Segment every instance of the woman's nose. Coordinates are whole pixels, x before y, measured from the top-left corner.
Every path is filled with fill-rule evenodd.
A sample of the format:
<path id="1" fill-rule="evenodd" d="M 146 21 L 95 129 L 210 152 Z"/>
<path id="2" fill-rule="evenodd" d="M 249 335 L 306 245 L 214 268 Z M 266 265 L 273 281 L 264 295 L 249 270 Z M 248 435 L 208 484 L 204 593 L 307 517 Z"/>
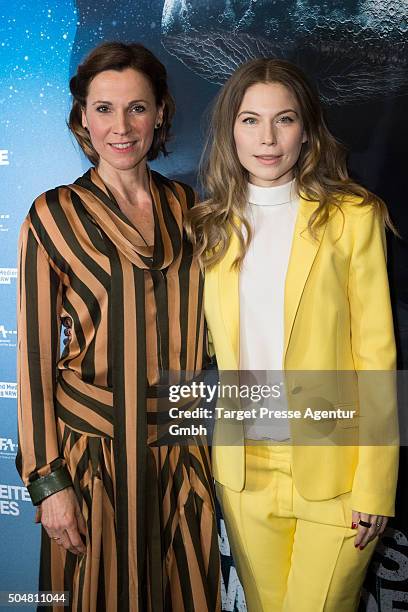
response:
<path id="1" fill-rule="evenodd" d="M 273 124 L 268 122 L 263 126 L 262 139 L 262 144 L 271 145 L 276 144 L 276 133 Z"/>
<path id="2" fill-rule="evenodd" d="M 117 113 L 117 114 L 115 118 L 114 132 L 119 135 L 124 135 L 128 133 L 130 129 L 130 124 L 128 116 L 126 112 Z"/>

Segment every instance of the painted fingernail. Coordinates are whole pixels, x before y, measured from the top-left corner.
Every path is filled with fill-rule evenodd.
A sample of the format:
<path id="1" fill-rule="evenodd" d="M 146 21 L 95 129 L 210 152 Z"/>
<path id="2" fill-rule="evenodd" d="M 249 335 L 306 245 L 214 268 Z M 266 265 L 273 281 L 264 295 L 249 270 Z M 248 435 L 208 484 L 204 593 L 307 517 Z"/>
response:
<path id="1" fill-rule="evenodd" d="M 353 522 L 352 523 L 352 529 L 357 529 L 357 523 Z"/>
<path id="2" fill-rule="evenodd" d="M 362 550 L 364 549 L 364 546 L 361 546 L 359 547 L 361 551 Z"/>

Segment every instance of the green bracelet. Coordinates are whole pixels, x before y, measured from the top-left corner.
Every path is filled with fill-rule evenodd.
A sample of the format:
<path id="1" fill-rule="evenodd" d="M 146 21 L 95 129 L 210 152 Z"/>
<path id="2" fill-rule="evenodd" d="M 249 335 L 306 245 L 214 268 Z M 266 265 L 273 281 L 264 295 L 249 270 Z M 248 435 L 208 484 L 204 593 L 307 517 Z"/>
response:
<path id="1" fill-rule="evenodd" d="M 39 505 L 43 500 L 51 495 L 72 485 L 72 481 L 66 466 L 62 466 L 50 473 L 50 474 L 39 478 L 27 485 L 27 489 L 30 495 L 33 505 Z"/>

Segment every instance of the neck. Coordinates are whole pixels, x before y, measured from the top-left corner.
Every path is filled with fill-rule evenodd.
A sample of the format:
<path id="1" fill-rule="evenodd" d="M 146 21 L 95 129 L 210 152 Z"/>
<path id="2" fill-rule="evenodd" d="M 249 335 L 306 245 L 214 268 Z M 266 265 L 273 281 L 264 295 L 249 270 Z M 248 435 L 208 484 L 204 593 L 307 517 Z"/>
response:
<path id="1" fill-rule="evenodd" d="M 251 204 L 263 206 L 269 206 L 287 204 L 297 199 L 298 195 L 296 183 L 295 179 L 293 179 L 284 184 L 265 187 L 248 183 L 248 199 Z"/>
<path id="2" fill-rule="evenodd" d="M 116 197 L 118 196 L 130 203 L 136 204 L 141 199 L 145 199 L 147 194 L 150 196 L 149 177 L 147 170 L 146 161 L 144 158 L 137 166 L 128 170 L 118 170 L 114 168 L 100 164 L 97 168 L 98 173 L 104 182 Z"/>

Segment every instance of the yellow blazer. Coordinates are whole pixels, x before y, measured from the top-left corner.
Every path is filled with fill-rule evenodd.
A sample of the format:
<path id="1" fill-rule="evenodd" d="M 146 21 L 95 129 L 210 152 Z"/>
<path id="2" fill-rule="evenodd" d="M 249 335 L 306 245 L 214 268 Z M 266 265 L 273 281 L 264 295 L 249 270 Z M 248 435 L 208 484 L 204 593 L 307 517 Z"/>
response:
<path id="1" fill-rule="evenodd" d="M 382 221 L 371 206 L 360 206 L 357 198 L 351 197 L 338 208 L 334 209 L 327 223 L 318 230 L 317 239 L 313 238 L 307 229 L 308 219 L 317 204 L 301 198 L 295 228 L 285 287 L 284 353 L 282 367 L 286 371 L 324 370 L 357 372 L 370 370 L 395 371 L 395 345 L 386 264 L 385 239 Z M 356 511 L 393 516 L 398 462 L 397 441 L 393 444 L 379 446 L 358 444 L 333 446 L 292 445 L 292 465 L 294 484 L 301 495 L 310 500 L 324 500 L 351 491 L 351 505 Z M 237 237 L 233 236 L 226 255 L 216 266 L 205 273 L 205 315 L 219 370 L 239 370 L 239 272 L 230 267 L 239 249 Z M 235 436 L 242 444 L 222 446 L 224 422 L 222 418 L 216 426 L 212 458 L 215 479 L 223 485 L 237 491 L 243 490 L 245 482 L 244 430 L 241 421 L 234 422 Z M 360 410 L 366 413 L 377 411 L 379 416 L 377 423 L 380 428 L 394 427 L 396 412 L 395 397 L 389 387 L 380 389 L 369 389 L 355 401 Z M 358 420 L 353 425 L 358 436 Z M 343 404 L 340 396 L 338 405 Z"/>

